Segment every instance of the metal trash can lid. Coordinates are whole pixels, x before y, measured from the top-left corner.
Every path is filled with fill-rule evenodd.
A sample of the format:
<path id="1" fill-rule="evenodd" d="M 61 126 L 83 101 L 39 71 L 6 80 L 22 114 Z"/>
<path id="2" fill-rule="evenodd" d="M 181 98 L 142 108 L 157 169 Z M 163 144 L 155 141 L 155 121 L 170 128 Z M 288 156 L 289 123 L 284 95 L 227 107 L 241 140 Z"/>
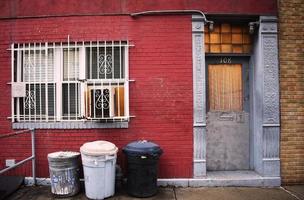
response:
<path id="1" fill-rule="evenodd" d="M 145 140 L 139 140 L 130 143 L 123 148 L 123 152 L 128 155 L 136 156 L 147 155 L 156 156 L 160 156 L 163 152 L 159 145 L 156 144 L 152 142 Z"/>
<path id="2" fill-rule="evenodd" d="M 59 151 L 57 152 L 49 153 L 48 156 L 48 158 L 50 161 L 63 160 L 74 158 L 80 155 L 80 153 L 79 152 L 65 151 Z"/>
<path id="3" fill-rule="evenodd" d="M 83 144 L 80 148 L 80 152 L 87 155 L 97 156 L 102 155 L 112 155 L 117 153 L 118 149 L 113 143 L 106 141 L 100 140 L 98 141 L 90 142 Z"/>

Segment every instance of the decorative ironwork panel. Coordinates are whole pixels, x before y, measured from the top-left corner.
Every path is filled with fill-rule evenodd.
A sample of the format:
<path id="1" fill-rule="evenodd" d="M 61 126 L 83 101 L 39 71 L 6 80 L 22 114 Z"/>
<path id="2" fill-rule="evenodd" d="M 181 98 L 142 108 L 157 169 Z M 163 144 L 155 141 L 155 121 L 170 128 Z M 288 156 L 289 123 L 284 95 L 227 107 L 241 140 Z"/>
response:
<path id="1" fill-rule="evenodd" d="M 109 90 L 107 89 L 103 89 L 105 90 L 95 90 L 95 108 L 98 109 L 109 109 L 110 102 L 109 101 L 110 96 L 109 94 Z"/>
<path id="2" fill-rule="evenodd" d="M 35 109 L 36 105 L 36 95 L 34 90 L 27 90 L 26 93 L 26 95 L 24 103 L 24 108 L 27 109 L 31 109 L 29 110 Z"/>
<path id="3" fill-rule="evenodd" d="M 113 64 L 112 54 L 111 56 L 111 54 L 103 55 L 105 54 L 100 54 L 98 58 L 99 66 L 98 64 L 99 69 L 99 73 L 100 75 L 104 75 L 106 74 L 108 75 L 112 73 L 113 67 L 112 68 Z"/>
<path id="4" fill-rule="evenodd" d="M 25 78 L 28 82 L 31 77 L 33 80 L 34 74 L 35 64 L 34 60 L 33 55 L 29 54 L 25 54 L 24 61 L 24 72 Z"/>

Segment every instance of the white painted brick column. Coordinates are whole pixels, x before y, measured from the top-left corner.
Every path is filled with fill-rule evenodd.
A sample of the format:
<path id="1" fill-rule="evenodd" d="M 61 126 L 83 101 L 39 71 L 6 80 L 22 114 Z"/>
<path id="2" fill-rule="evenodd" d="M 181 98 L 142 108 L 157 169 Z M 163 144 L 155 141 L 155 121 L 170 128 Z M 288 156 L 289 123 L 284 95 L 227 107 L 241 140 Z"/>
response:
<path id="1" fill-rule="evenodd" d="M 263 145 L 262 143 L 263 151 L 262 162 L 263 176 L 274 177 L 280 177 L 280 153 L 279 149 L 280 143 L 280 124 L 279 101 L 279 73 L 278 50 L 277 22 L 277 18 L 270 16 L 260 16 L 260 22 L 259 35 L 261 43 L 260 49 L 261 53 L 261 62 L 263 70 L 263 84 L 262 88 L 263 94 L 263 113 L 262 111 L 263 127 L 262 137 Z"/>
<path id="2" fill-rule="evenodd" d="M 192 43 L 193 65 L 193 124 L 193 141 L 194 145 L 193 150 L 193 178 L 200 178 L 206 176 L 206 88 L 205 65 L 204 37 L 204 18 L 200 15 L 192 15 Z"/>

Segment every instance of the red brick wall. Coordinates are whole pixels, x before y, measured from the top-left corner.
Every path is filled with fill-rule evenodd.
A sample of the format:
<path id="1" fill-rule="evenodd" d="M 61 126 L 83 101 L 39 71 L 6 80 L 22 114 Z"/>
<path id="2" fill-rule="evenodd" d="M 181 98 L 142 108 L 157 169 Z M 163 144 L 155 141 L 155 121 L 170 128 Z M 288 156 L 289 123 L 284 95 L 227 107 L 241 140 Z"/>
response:
<path id="1" fill-rule="evenodd" d="M 304 22 L 304 5 L 302 0 L 279 0 L 279 30 L 280 74 L 281 100 L 281 171 L 283 184 L 293 184 L 304 183 Z"/>
<path id="2" fill-rule="evenodd" d="M 233 14 L 256 15 L 276 15 L 277 11 L 277 0 L 219 0 L 215 1 L 209 0 L 136 0 L 92 0 L 88 1 L 80 0 L 34 0 L 0 0 L 0 17 L 28 16 L 47 15 L 72 15 L 95 14 L 128 14 L 134 12 L 138 12 L 150 10 L 183 10 L 187 9 L 196 10 L 201 10 L 208 14 Z"/>
<path id="3" fill-rule="evenodd" d="M 73 17 L 51 18 L 4 20 L 0 20 L 0 94 L 0 133 L 11 132 L 11 122 L 6 118 L 10 116 L 11 101 L 10 96 L 10 86 L 11 68 L 10 51 L 7 50 L 11 43 L 46 42 L 53 42 L 66 41 L 69 34 L 71 41 L 108 40 L 128 40 L 136 46 L 130 48 L 130 60 L 130 78 L 135 80 L 130 86 L 130 114 L 137 117 L 131 119 L 128 129 L 63 130 L 37 130 L 36 148 L 37 156 L 37 177 L 48 177 L 48 171 L 47 154 L 59 150 L 69 150 L 78 151 L 80 146 L 87 141 L 100 140 L 107 140 L 113 142 L 120 148 L 118 162 L 124 166 L 124 158 L 121 152 L 121 148 L 132 140 L 145 139 L 154 141 L 160 145 L 164 151 L 160 161 L 160 177 L 192 177 L 193 144 L 192 139 L 192 110 L 193 106 L 192 99 L 192 49 L 191 16 L 168 16 L 164 17 L 158 16 L 139 18 L 135 20 L 128 16 L 102 16 L 98 17 Z M 0 168 L 4 167 L 5 159 L 12 158 L 19 160 L 30 154 L 30 141 L 28 136 L 19 136 L 12 139 L 0 139 Z M 31 164 L 26 165 L 14 171 L 15 174 L 30 176 Z"/>

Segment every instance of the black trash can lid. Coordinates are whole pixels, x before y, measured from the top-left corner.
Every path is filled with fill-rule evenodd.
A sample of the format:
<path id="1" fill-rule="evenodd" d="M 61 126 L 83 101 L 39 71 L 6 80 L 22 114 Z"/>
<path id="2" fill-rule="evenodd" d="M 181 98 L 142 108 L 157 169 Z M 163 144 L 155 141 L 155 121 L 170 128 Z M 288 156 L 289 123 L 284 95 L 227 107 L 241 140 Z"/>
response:
<path id="1" fill-rule="evenodd" d="M 152 142 L 145 140 L 139 140 L 130 143 L 123 148 L 123 152 L 128 155 L 136 156 L 147 155 L 157 156 L 161 155 L 163 151 L 162 150 L 159 145 L 156 144 Z"/>

